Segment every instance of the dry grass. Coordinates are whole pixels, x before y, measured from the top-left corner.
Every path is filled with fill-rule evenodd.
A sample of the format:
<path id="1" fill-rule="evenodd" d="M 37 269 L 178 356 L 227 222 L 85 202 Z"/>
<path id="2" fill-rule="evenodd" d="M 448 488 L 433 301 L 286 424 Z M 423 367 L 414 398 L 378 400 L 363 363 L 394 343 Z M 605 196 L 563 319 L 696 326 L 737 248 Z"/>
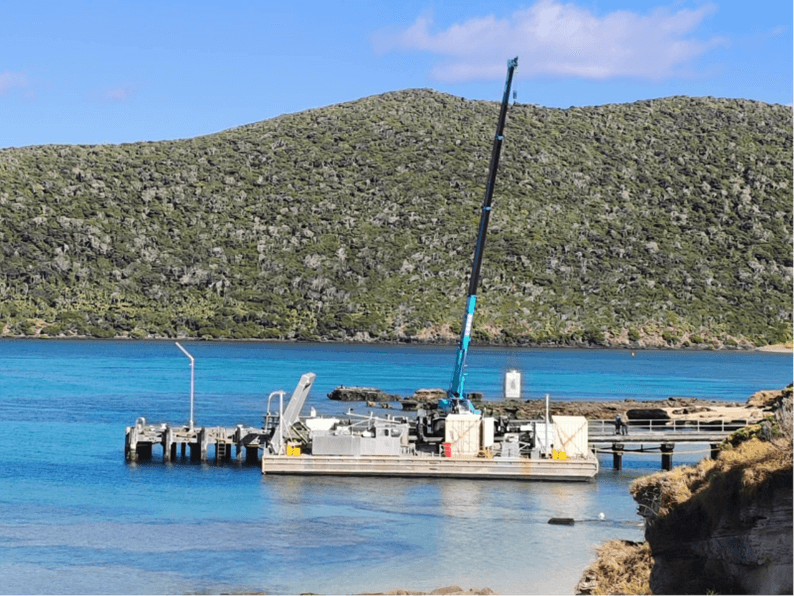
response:
<path id="1" fill-rule="evenodd" d="M 648 520 L 653 523 L 663 520 L 675 512 L 675 524 L 689 525 L 696 518 L 703 527 L 711 523 L 717 524 L 725 508 L 736 509 L 753 498 L 773 490 L 778 482 L 791 483 L 792 457 L 791 442 L 782 436 L 768 443 L 753 437 L 733 450 L 723 451 L 717 460 L 704 460 L 696 466 L 688 466 L 638 479 L 631 484 L 630 491 Z"/>
<path id="2" fill-rule="evenodd" d="M 717 461 L 709 459 L 705 459 L 696 466 L 681 466 L 667 472 L 661 472 L 637 479 L 632 484 L 629 489 L 633 497 L 640 503 L 644 503 L 654 510 L 654 517 L 664 517 L 671 510 L 687 501 L 707 486 L 717 467 Z"/>
<path id="3" fill-rule="evenodd" d="M 588 567 L 578 588 L 583 590 L 578 593 L 601 594 L 652 594 L 650 587 L 650 575 L 653 564 L 653 560 L 650 547 L 647 542 L 637 543 L 621 540 L 613 540 L 604 544 L 597 549 L 597 560 Z"/>

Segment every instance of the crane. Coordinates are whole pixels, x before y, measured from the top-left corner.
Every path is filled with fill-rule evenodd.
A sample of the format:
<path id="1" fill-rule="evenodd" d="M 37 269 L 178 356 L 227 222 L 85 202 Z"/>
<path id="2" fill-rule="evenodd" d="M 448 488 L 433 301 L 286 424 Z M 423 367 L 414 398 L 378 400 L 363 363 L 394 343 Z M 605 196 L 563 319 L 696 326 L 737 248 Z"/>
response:
<path id="1" fill-rule="evenodd" d="M 504 139 L 503 134 L 513 75 L 519 58 L 508 59 L 506 80 L 492 152 L 485 194 L 482 206 L 477 241 L 475 248 L 467 298 L 466 307 L 452 380 L 446 398 L 439 399 L 439 408 L 446 413 L 469 412 L 479 415 L 464 391 L 465 369 L 476 303 L 476 295 L 491 210 L 491 206 L 502 143 Z"/>

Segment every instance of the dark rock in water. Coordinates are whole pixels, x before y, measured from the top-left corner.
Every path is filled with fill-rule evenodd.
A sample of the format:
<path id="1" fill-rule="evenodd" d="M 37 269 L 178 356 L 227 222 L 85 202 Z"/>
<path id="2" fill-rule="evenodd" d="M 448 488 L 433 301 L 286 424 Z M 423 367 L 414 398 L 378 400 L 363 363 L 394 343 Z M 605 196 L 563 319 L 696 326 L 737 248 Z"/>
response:
<path id="1" fill-rule="evenodd" d="M 576 521 L 572 518 L 552 518 L 548 520 L 548 524 L 557 525 L 574 525 Z"/>
<path id="2" fill-rule="evenodd" d="M 381 390 L 376 388 L 339 386 L 327 395 L 330 399 L 339 401 L 380 402 L 396 401 L 400 396 L 386 394 Z"/>
<path id="3" fill-rule="evenodd" d="M 419 402 L 415 400 L 404 399 L 406 400 L 399 400 L 403 411 L 416 411 L 418 408 Z"/>
<path id="4" fill-rule="evenodd" d="M 645 408 L 641 409 L 637 408 L 638 409 L 631 409 L 627 410 L 626 415 L 630 421 L 637 420 L 670 421 L 670 416 L 664 409 L 658 408 Z"/>

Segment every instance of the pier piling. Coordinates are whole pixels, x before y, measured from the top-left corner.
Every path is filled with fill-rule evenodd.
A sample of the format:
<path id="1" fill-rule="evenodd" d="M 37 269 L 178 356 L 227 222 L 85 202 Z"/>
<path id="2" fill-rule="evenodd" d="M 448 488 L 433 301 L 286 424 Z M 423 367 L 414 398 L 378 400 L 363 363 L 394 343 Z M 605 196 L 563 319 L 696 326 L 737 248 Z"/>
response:
<path id="1" fill-rule="evenodd" d="M 673 465 L 673 452 L 675 445 L 674 443 L 661 443 L 662 462 L 661 460 L 662 469 L 668 471 L 672 469 Z"/>
<path id="2" fill-rule="evenodd" d="M 163 461 L 168 462 L 173 461 L 176 456 L 176 444 L 174 441 L 174 436 L 173 429 L 169 426 L 167 426 L 163 438 Z"/>
<path id="3" fill-rule="evenodd" d="M 613 459 L 613 466 L 615 470 L 622 470 L 622 461 L 624 445 L 623 443 L 612 443 Z"/>
<path id="4" fill-rule="evenodd" d="M 259 459 L 259 451 L 258 447 L 254 446 L 245 446 L 245 462 L 248 464 L 253 464 L 258 463 Z"/>
<path id="5" fill-rule="evenodd" d="M 152 443 L 137 443 L 137 455 L 138 459 L 152 459 Z"/>

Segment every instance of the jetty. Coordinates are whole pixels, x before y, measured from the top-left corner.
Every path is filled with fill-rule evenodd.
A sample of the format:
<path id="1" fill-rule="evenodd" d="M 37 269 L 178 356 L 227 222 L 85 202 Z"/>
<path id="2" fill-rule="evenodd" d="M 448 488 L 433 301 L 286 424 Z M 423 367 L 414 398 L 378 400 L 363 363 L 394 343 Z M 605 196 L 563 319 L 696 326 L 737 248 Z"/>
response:
<path id="1" fill-rule="evenodd" d="M 238 425 L 234 427 L 211 427 L 171 426 L 166 423 L 149 425 L 144 417 L 139 417 L 133 426 L 126 428 L 125 439 L 125 457 L 129 462 L 152 458 L 154 446 L 162 446 L 162 457 L 165 462 L 176 461 L 179 456 L 193 461 L 206 462 L 210 446 L 214 447 L 216 462 L 231 461 L 233 452 L 235 459 L 240 460 L 244 457 L 246 463 L 257 463 L 259 459 L 259 451 L 266 443 L 268 434 L 262 429 Z"/>
<path id="2" fill-rule="evenodd" d="M 613 454 L 613 467 L 618 470 L 622 468 L 623 456 L 627 454 L 645 454 L 660 453 L 662 470 L 670 470 L 673 466 L 673 454 L 676 446 L 683 444 L 709 444 L 710 458 L 714 459 L 718 456 L 720 443 L 730 434 L 748 425 L 760 422 L 761 418 L 750 418 L 741 420 L 723 419 L 696 420 L 678 419 L 667 420 L 651 419 L 633 419 L 620 430 L 621 426 L 613 420 L 589 420 L 588 441 L 595 452 L 608 453 Z"/>
<path id="3" fill-rule="evenodd" d="M 215 461 L 219 463 L 234 460 L 255 464 L 259 462 L 259 451 L 272 446 L 279 451 L 284 440 L 301 432 L 293 427 L 299 422 L 299 414 L 315 379 L 314 373 L 305 373 L 300 379 L 285 410 L 283 405 L 284 391 L 271 392 L 268 401 L 268 407 L 262 428 L 239 425 L 231 427 L 195 427 L 193 421 L 191 393 L 191 417 L 188 425 L 172 426 L 166 423 L 148 424 L 143 417 L 137 418 L 134 425 L 125 429 L 125 460 L 152 459 L 154 446 L 162 447 L 162 457 L 165 462 L 175 461 L 178 455 L 195 462 L 207 462 L 210 447 L 214 448 Z M 279 412 L 271 412 L 272 399 L 279 397 Z"/>

